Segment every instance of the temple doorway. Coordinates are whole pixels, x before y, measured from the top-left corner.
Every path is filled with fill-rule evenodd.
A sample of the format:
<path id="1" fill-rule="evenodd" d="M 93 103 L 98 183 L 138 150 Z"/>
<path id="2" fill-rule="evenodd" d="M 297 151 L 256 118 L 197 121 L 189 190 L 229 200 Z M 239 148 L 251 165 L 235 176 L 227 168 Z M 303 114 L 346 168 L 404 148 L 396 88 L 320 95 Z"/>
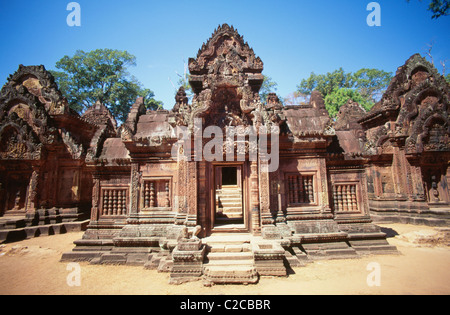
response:
<path id="1" fill-rule="evenodd" d="M 213 231 L 241 231 L 246 230 L 244 211 L 242 176 L 242 165 L 234 165 L 228 166 L 215 166 L 214 173 L 215 184 L 214 225 Z"/>
<path id="2" fill-rule="evenodd" d="M 0 185 L 0 216 L 11 214 L 25 214 L 26 198 L 27 190 L 29 182 L 30 174 L 23 172 L 19 172 L 8 175 L 5 181 L 4 185 Z"/>

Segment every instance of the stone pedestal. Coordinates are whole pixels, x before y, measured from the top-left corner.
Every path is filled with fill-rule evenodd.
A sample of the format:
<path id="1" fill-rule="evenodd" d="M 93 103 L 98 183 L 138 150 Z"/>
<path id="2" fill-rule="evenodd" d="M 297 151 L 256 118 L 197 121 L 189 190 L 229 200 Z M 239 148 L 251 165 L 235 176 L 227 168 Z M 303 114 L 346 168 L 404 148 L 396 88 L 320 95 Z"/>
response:
<path id="1" fill-rule="evenodd" d="M 203 264 L 205 253 L 205 246 L 203 246 L 202 241 L 198 239 L 181 239 L 175 248 L 172 253 L 173 267 L 170 276 L 170 284 L 180 284 L 191 281 L 196 281 L 202 278 L 203 270 Z"/>
<path id="2" fill-rule="evenodd" d="M 284 265 L 285 251 L 281 245 L 274 241 L 265 241 L 263 242 L 255 242 L 253 245 L 253 250 L 255 265 L 257 271 L 260 276 L 287 276 L 287 271 Z"/>

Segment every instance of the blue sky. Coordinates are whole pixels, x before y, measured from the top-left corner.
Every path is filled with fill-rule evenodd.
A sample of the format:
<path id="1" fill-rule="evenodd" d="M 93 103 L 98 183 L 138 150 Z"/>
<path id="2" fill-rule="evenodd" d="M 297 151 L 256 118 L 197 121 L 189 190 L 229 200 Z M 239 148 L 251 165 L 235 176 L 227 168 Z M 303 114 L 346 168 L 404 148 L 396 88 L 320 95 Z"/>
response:
<path id="1" fill-rule="evenodd" d="M 172 0 L 168 1 L 136 0 L 77 0 L 81 7 L 81 27 L 69 27 L 65 21 L 69 13 L 66 9 L 69 0 L 0 0 L 0 28 L 2 36 L 2 48 L 0 52 L 0 86 L 6 82 L 8 76 L 16 71 L 19 64 L 30 65 L 45 65 L 47 69 L 54 69 L 55 63 L 65 55 L 73 55 L 77 49 L 88 51 L 100 48 L 126 50 L 137 57 L 137 66 L 129 70 L 144 86 L 154 91 L 156 99 L 163 101 L 167 109 L 173 108 L 175 90 L 168 78 L 175 83 L 178 79 L 176 72 L 183 73 L 184 63 L 191 57 L 195 57 L 198 50 L 219 24 L 227 23 L 234 26 L 264 62 L 264 73 L 278 83 L 278 94 L 284 97 L 295 90 L 301 79 L 308 77 L 311 72 L 324 73 L 343 67 L 345 71 L 356 71 L 362 68 L 375 68 L 393 72 L 415 53 L 425 54 L 428 42 L 434 42 L 432 53 L 438 70 L 442 72 L 439 60 L 447 60 L 450 74 L 450 16 L 432 20 L 431 13 L 427 11 L 428 1 L 410 0 L 393 0 L 377 1 L 381 7 L 381 27 L 368 27 L 366 20 L 370 12 L 366 10 L 370 0 L 323 0 L 319 1 L 285 0 L 271 1 L 237 0 Z"/>

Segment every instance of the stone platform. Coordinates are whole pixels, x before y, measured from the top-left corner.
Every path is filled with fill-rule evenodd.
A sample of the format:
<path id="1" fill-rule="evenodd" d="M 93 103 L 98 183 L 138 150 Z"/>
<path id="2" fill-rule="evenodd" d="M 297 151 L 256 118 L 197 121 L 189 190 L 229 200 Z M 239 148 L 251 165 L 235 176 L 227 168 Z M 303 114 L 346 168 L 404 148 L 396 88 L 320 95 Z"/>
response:
<path id="1" fill-rule="evenodd" d="M 68 222 L 54 223 L 36 225 L 28 226 L 25 217 L 5 217 L 0 220 L 0 243 L 18 241 L 35 237 L 52 235 L 72 232 L 85 231 L 89 223 L 89 220 Z"/>
<path id="2" fill-rule="evenodd" d="M 61 261 L 88 261 L 94 264 L 107 264 L 141 266 L 145 268 L 170 273 L 170 284 L 181 284 L 191 281 L 203 281 L 206 286 L 217 284 L 258 284 L 260 277 L 287 277 L 294 267 L 301 267 L 312 261 L 324 259 L 340 259 L 357 258 L 365 255 L 380 254 L 398 254 L 397 249 L 386 241 L 386 235 L 376 226 L 370 223 L 358 225 L 358 230 L 355 225 L 325 221 L 321 224 L 305 221 L 295 225 L 295 231 L 289 236 L 269 240 L 266 236 L 277 236 L 266 231 L 265 238 L 247 233 L 214 233 L 210 236 L 200 239 L 192 235 L 195 229 L 181 233 L 184 229 L 180 226 L 169 228 L 171 237 L 159 238 L 153 233 L 140 237 L 138 242 L 116 243 L 121 237 L 119 231 L 110 235 L 111 239 L 103 238 L 87 239 L 76 241 L 77 247 L 71 252 L 63 254 Z M 154 231 L 159 230 L 163 227 L 155 227 Z"/>

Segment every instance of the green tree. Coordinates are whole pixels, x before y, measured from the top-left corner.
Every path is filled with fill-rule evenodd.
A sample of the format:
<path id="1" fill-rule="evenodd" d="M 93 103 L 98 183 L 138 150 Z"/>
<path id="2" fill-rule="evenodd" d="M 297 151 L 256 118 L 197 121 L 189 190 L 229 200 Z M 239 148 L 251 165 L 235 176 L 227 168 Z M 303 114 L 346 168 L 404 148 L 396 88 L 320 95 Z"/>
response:
<path id="1" fill-rule="evenodd" d="M 99 49 L 89 52 L 85 52 L 81 50 L 76 51 L 73 57 L 65 56 L 56 63 L 56 68 L 63 71 L 51 71 L 61 91 L 68 101 L 71 108 L 81 113 L 86 109 L 99 101 L 109 108 L 117 120 L 122 122 L 126 120 L 130 108 L 135 101 L 137 97 L 143 97 L 146 105 L 148 109 L 155 109 L 163 106 L 163 103 L 154 99 L 154 93 L 149 89 L 144 88 L 140 82 L 128 72 L 128 68 L 132 66 L 136 66 L 136 58 L 126 51 L 122 51 L 109 49 Z"/>
<path id="2" fill-rule="evenodd" d="M 177 86 L 176 88 L 174 85 L 175 90 L 175 94 L 177 94 L 179 87 L 183 87 L 185 91 L 188 98 L 189 102 L 191 101 L 194 95 L 194 93 L 189 81 L 190 77 L 189 73 L 188 72 L 188 67 L 186 63 L 184 65 L 184 71 L 183 75 L 180 75 L 177 71 L 176 73 L 178 77 Z"/>
<path id="3" fill-rule="evenodd" d="M 374 103 L 368 100 L 364 97 L 357 91 L 353 89 L 345 88 L 340 88 L 325 96 L 325 106 L 331 117 L 335 117 L 338 113 L 341 106 L 347 103 L 349 99 L 360 104 L 364 108 L 369 111 L 373 107 Z"/>
<path id="4" fill-rule="evenodd" d="M 264 80 L 259 92 L 261 102 L 264 104 L 266 103 L 269 93 L 274 93 L 276 92 L 278 88 L 277 89 L 278 84 L 272 80 L 272 78 L 265 75 L 264 76 Z"/>
<path id="5" fill-rule="evenodd" d="M 297 91 L 303 95 L 310 95 L 315 89 L 323 95 L 329 114 L 333 117 L 337 114 L 339 107 L 345 104 L 350 97 L 354 101 L 359 103 L 368 110 L 380 99 L 387 88 L 392 78 L 392 74 L 381 70 L 363 68 L 354 73 L 347 73 L 342 68 L 326 74 L 318 75 L 312 72 L 309 78 L 303 79 L 297 87 Z"/>
<path id="6" fill-rule="evenodd" d="M 446 77 L 446 81 L 450 84 L 450 75 L 449 73 Z"/>
<path id="7" fill-rule="evenodd" d="M 436 19 L 442 16 L 448 16 L 450 13 L 450 1 L 448 0 L 431 0 L 429 5 L 428 10 L 433 13 L 432 19 Z M 411 0 L 407 0 L 408 3 Z M 421 1 L 423 0 L 418 0 Z"/>
<path id="8" fill-rule="evenodd" d="M 382 70 L 373 69 L 369 69 L 363 68 L 353 74 L 353 86 L 361 95 L 362 97 L 368 101 L 376 101 L 380 99 L 387 88 L 389 84 L 392 79 L 392 73 L 389 73 Z"/>
<path id="9" fill-rule="evenodd" d="M 341 68 L 330 73 L 317 75 L 313 71 L 308 79 L 303 79 L 297 87 L 297 91 L 305 95 L 310 95 L 315 90 L 319 91 L 323 96 L 324 98 L 329 94 L 338 89 L 343 88 L 350 88 L 352 85 L 352 73 L 347 73 Z"/>

